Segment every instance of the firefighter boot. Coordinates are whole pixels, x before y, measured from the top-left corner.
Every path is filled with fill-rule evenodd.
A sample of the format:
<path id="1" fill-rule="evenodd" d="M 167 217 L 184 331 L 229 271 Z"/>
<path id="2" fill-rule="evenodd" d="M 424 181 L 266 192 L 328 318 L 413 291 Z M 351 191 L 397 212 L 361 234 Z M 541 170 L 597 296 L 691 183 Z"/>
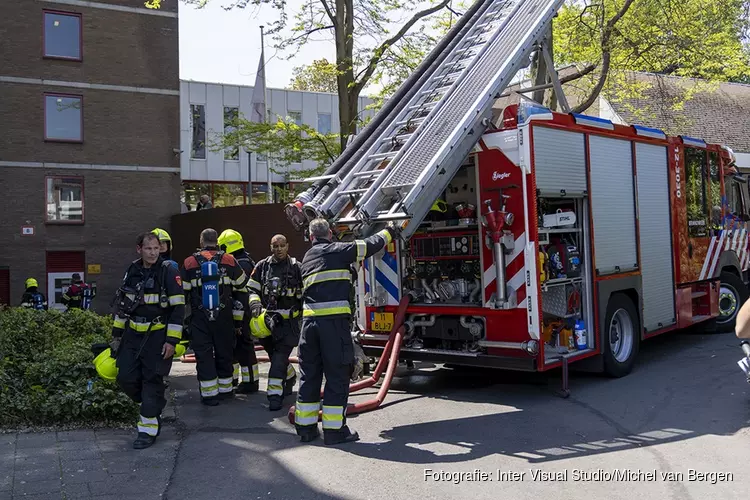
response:
<path id="1" fill-rule="evenodd" d="M 318 438 L 320 435 L 317 425 L 311 429 L 303 432 L 299 434 L 300 436 L 300 441 L 304 443 L 311 442 Z"/>
<path id="2" fill-rule="evenodd" d="M 324 429 L 324 443 L 327 445 L 334 445 L 358 441 L 359 437 L 358 433 L 349 429 L 347 425 L 344 425 L 340 430 L 328 430 Z"/>
<path id="3" fill-rule="evenodd" d="M 235 392 L 241 394 L 249 394 L 254 393 L 259 391 L 259 380 L 254 382 L 243 382 L 238 385 Z"/>
<path id="4" fill-rule="evenodd" d="M 269 410 L 272 411 L 277 411 L 282 409 L 283 403 L 283 398 L 280 396 L 270 396 L 268 397 L 269 403 Z"/>
<path id="5" fill-rule="evenodd" d="M 285 380 L 284 385 L 284 390 L 283 395 L 285 396 L 293 394 L 297 378 L 295 373 L 295 375 L 293 378 Z"/>
<path id="6" fill-rule="evenodd" d="M 133 449 L 144 449 L 150 447 L 156 441 L 156 436 L 152 436 L 142 432 L 139 432 L 137 437 L 133 444 Z"/>

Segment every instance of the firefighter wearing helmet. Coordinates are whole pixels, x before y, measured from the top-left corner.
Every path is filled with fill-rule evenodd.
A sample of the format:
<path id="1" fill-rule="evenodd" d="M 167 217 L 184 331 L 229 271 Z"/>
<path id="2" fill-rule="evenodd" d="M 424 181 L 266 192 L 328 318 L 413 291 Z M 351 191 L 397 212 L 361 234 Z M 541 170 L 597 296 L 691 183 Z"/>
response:
<path id="1" fill-rule="evenodd" d="M 38 288 L 38 281 L 34 278 L 28 278 L 25 282 L 25 291 L 21 300 L 21 307 L 39 310 L 48 310 L 48 305 L 47 300 L 43 293 L 40 292 Z"/>
<path id="2" fill-rule="evenodd" d="M 159 228 L 154 228 L 151 232 L 157 236 L 159 240 L 160 244 L 160 254 L 163 259 L 167 261 L 171 260 L 172 242 L 171 236 L 169 234 L 166 230 Z"/>
<path id="3" fill-rule="evenodd" d="M 258 363 L 253 340 L 250 334 L 249 317 L 245 317 L 240 334 L 235 337 L 233 383 L 236 387 L 236 392 L 246 394 L 257 392 L 259 388 L 259 378 Z M 244 248 L 244 242 L 241 234 L 235 230 L 227 229 L 221 233 L 218 240 L 220 249 L 234 256 L 248 277 L 252 273 L 255 263 Z"/>
<path id="4" fill-rule="evenodd" d="M 268 377 L 267 395 L 270 411 L 277 411 L 282 408 L 284 396 L 291 394 L 296 381 L 296 372 L 289 362 L 289 356 L 299 342 L 302 299 L 302 280 L 300 264 L 292 257 L 288 256 L 289 245 L 285 236 L 277 233 L 271 240 L 271 255 L 259 262 L 254 268 L 248 283 L 250 312 L 250 332 L 257 338 L 268 354 L 271 362 Z"/>

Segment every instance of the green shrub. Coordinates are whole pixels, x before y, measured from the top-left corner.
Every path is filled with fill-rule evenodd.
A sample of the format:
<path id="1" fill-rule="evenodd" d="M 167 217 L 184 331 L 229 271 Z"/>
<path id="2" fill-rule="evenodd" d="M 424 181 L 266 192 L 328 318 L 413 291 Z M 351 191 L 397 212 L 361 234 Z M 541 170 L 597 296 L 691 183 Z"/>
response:
<path id="1" fill-rule="evenodd" d="M 133 423 L 138 414 L 138 407 L 112 382 L 105 381 L 98 376 L 93 365 L 92 343 L 109 342 L 111 329 L 111 316 L 103 317 L 91 312 L 76 310 L 63 313 L 56 311 L 38 311 L 20 308 L 0 309 L 0 424 L 4 427 L 69 424 L 96 424 Z"/>

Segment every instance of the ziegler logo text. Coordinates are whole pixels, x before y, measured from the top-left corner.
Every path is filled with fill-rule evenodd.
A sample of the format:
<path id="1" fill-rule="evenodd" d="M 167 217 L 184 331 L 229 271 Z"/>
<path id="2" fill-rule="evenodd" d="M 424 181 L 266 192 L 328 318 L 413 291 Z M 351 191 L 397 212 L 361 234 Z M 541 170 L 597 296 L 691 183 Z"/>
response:
<path id="1" fill-rule="evenodd" d="M 507 172 L 501 173 L 494 171 L 492 175 L 492 180 L 495 181 L 504 179 L 510 177 L 510 173 Z"/>

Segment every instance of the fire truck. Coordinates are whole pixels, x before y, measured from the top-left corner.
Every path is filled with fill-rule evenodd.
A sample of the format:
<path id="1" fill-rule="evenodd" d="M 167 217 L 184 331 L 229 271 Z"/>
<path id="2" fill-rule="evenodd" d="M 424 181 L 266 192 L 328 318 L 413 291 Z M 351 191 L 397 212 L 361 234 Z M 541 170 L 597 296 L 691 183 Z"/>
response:
<path id="1" fill-rule="evenodd" d="M 616 377 L 630 373 L 643 339 L 699 324 L 732 330 L 738 309 L 747 298 L 749 196 L 746 179 L 737 172 L 731 149 L 688 136 L 669 136 L 660 130 L 637 125 L 630 126 L 571 112 L 552 64 L 546 35 L 560 0 L 478 0 L 333 165 L 285 209 L 289 220 L 300 229 L 314 217 L 328 218 L 340 239 L 368 236 L 394 220 L 402 226 L 401 237 L 360 264 L 357 286 L 357 318 L 360 343 L 367 354 L 380 358 L 392 356 L 397 334 L 400 359 L 528 371 L 544 371 L 562 367 L 566 387 L 568 363 L 587 360 L 587 365 Z M 506 107 L 499 118 L 492 120 L 492 105 L 535 51 L 546 61 L 549 78 L 564 112 L 554 112 L 527 99 Z"/>

